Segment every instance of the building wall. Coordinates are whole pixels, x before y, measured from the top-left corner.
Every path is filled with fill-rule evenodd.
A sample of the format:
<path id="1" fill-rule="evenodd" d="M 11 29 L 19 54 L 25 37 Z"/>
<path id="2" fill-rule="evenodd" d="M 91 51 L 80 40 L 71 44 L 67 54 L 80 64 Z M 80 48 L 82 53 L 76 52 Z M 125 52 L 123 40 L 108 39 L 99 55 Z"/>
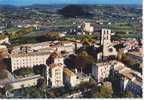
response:
<path id="1" fill-rule="evenodd" d="M 126 90 L 131 91 L 134 95 L 138 96 L 142 95 L 142 87 L 138 85 L 131 81 L 129 81 L 126 87 Z"/>
<path id="2" fill-rule="evenodd" d="M 107 78 L 109 75 L 109 73 L 111 66 L 110 64 L 106 64 L 102 65 L 98 66 L 100 65 L 93 65 L 92 68 L 92 74 L 97 81 L 99 82 L 103 81 L 103 79 Z"/>
<path id="3" fill-rule="evenodd" d="M 77 84 L 77 79 L 76 75 L 69 76 L 65 74 L 64 73 L 64 78 L 65 84 L 67 84 L 71 86 L 71 87 L 75 87 Z"/>
<path id="4" fill-rule="evenodd" d="M 104 46 L 103 49 L 103 56 L 111 56 L 112 55 L 117 56 L 117 52 L 115 48 L 112 46 Z M 111 48 L 112 51 L 110 51 Z"/>
<path id="5" fill-rule="evenodd" d="M 51 74 L 52 74 L 50 78 L 51 79 L 52 87 L 62 87 L 63 85 L 63 67 L 61 66 L 59 66 L 57 67 L 49 69 L 51 70 Z"/>
<path id="6" fill-rule="evenodd" d="M 134 61 L 135 62 L 142 63 L 142 55 L 140 56 L 138 56 L 131 54 L 128 53 L 127 55 L 129 56 L 127 56 L 129 60 L 133 62 Z"/>
<path id="7" fill-rule="evenodd" d="M 101 34 L 101 45 L 106 45 L 109 44 L 107 45 L 111 44 L 111 30 L 107 29 L 102 29 Z"/>
<path id="8" fill-rule="evenodd" d="M 17 89 L 19 89 L 25 87 L 29 87 L 37 85 L 37 83 L 38 79 L 42 78 L 38 75 L 36 77 L 34 76 L 30 78 L 31 77 L 25 78 L 24 78 L 15 82 L 11 83 L 10 84 L 14 90 Z M 36 78 L 33 78 L 34 77 Z"/>
<path id="9" fill-rule="evenodd" d="M 113 46 L 111 42 L 111 30 L 110 29 L 102 29 L 102 31 L 101 31 L 101 40 L 100 41 L 101 41 L 100 43 L 101 43 L 102 46 L 103 46 L 103 56 L 111 56 L 111 55 L 115 55 L 116 56 L 117 55 L 117 52 L 116 49 Z M 112 49 L 110 50 L 110 49 Z M 111 51 L 111 50 L 113 50 Z"/>
<path id="10" fill-rule="evenodd" d="M 122 87 L 124 88 L 121 90 L 125 91 L 129 91 L 132 92 L 135 96 L 139 96 L 142 95 L 142 86 L 136 84 L 132 81 L 128 79 L 124 79 L 123 81 L 122 79 L 121 86 Z"/>
<path id="11" fill-rule="evenodd" d="M 84 26 L 84 31 L 89 32 L 90 32 L 90 33 L 94 31 L 93 25 L 92 27 L 90 24 L 91 23 L 85 23 Z"/>
<path id="12" fill-rule="evenodd" d="M 95 79 L 98 80 L 98 69 L 94 63 L 92 66 L 92 74 Z"/>
<path id="13" fill-rule="evenodd" d="M 62 56 L 61 58 L 54 59 L 54 64 L 58 64 L 59 63 L 64 64 L 64 60 Z"/>
<path id="14" fill-rule="evenodd" d="M 70 80 L 71 86 L 73 87 L 77 85 L 77 79 L 76 75 L 75 75 L 71 77 Z"/>
<path id="15" fill-rule="evenodd" d="M 48 59 L 49 55 L 49 54 L 45 55 L 41 55 L 27 56 L 21 56 L 17 57 L 11 56 L 11 62 L 12 72 L 15 70 L 22 68 L 28 67 L 31 68 L 36 65 L 45 64 L 46 64 L 46 60 Z"/>

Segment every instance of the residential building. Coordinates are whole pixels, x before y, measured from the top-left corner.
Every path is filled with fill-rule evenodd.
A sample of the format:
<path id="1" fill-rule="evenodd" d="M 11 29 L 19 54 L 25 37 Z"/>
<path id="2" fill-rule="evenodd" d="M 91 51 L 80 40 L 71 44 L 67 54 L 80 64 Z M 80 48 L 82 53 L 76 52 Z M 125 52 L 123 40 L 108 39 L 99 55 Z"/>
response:
<path id="1" fill-rule="evenodd" d="M 97 33 L 99 34 L 96 34 L 99 40 L 100 45 L 99 46 L 98 48 L 97 46 L 97 51 L 98 49 L 97 54 L 97 60 L 100 61 L 106 59 L 104 58 L 112 57 L 116 57 L 117 56 L 117 52 L 113 45 L 113 43 L 111 41 L 111 34 L 112 34 L 110 29 L 101 29 L 101 32 Z"/>
<path id="2" fill-rule="evenodd" d="M 4 45 L 0 45 L 0 50 L 1 56 L 5 57 L 3 58 L 8 58 L 9 55 L 7 47 Z"/>
<path id="3" fill-rule="evenodd" d="M 10 58 L 11 56 L 11 68 L 12 72 L 15 70 L 26 67 L 28 67 L 32 68 L 32 67 L 37 65 L 46 64 L 46 62 L 50 54 L 57 49 L 60 52 L 64 51 L 68 54 L 70 54 L 74 53 L 75 48 L 78 48 L 82 46 L 83 45 L 79 42 L 63 41 L 53 41 L 55 42 L 49 41 L 51 42 L 45 42 L 34 44 L 27 44 L 20 46 L 18 46 L 14 47 L 14 48 L 11 53 Z"/>
<path id="4" fill-rule="evenodd" d="M 140 63 L 142 63 L 142 59 L 143 55 L 142 57 L 142 52 L 138 52 L 134 51 L 132 52 L 128 52 L 127 55 L 128 59 L 133 62 Z"/>
<path id="5" fill-rule="evenodd" d="M 18 69 L 23 68 L 28 68 L 26 67 L 31 68 L 34 66 L 44 64 L 45 66 L 46 62 L 47 58 L 48 60 L 49 54 L 50 53 L 44 53 L 36 52 L 32 52 L 34 53 L 29 53 L 21 54 L 23 53 L 17 54 L 12 54 L 11 57 L 11 68 L 12 72 Z"/>
<path id="6" fill-rule="evenodd" d="M 7 37 L 5 38 L 0 40 L 0 44 L 5 44 L 3 43 L 7 44 L 10 44 L 9 38 Z"/>
<path id="7" fill-rule="evenodd" d="M 118 73 L 120 75 L 121 83 L 120 81 L 121 85 L 120 83 L 121 86 L 120 86 L 123 92 L 124 91 L 131 91 L 134 95 L 138 97 L 142 96 L 142 74 L 127 67 L 123 64 L 119 65 L 121 64 L 118 65 L 118 64 L 114 66 L 114 72 L 117 76 Z"/>
<path id="8" fill-rule="evenodd" d="M 92 24 L 88 23 L 84 23 L 83 28 L 84 32 L 89 34 L 90 36 L 94 31 L 94 27 L 90 25 Z"/>
<path id="9" fill-rule="evenodd" d="M 92 75 L 95 79 L 97 82 L 101 82 L 106 78 L 108 78 L 110 69 L 111 69 L 111 63 L 107 62 L 103 62 L 101 63 L 93 64 L 92 67 Z"/>

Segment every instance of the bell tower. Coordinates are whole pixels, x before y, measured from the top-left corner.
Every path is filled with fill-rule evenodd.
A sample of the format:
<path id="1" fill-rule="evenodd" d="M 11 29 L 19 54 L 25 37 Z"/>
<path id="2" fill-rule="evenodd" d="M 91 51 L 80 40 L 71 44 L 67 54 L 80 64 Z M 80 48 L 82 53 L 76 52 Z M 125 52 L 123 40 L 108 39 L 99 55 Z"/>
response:
<path id="1" fill-rule="evenodd" d="M 105 46 L 106 45 L 112 44 L 111 43 L 111 30 L 109 29 L 102 29 L 101 33 L 101 37 L 100 44 Z"/>
<path id="2" fill-rule="evenodd" d="M 114 55 L 116 56 L 117 54 L 116 50 L 113 46 L 112 42 L 111 41 L 111 30 L 109 29 L 102 29 L 101 32 L 100 44 L 102 47 L 103 48 L 102 53 L 102 57 L 104 57 L 108 56 L 106 57 Z"/>

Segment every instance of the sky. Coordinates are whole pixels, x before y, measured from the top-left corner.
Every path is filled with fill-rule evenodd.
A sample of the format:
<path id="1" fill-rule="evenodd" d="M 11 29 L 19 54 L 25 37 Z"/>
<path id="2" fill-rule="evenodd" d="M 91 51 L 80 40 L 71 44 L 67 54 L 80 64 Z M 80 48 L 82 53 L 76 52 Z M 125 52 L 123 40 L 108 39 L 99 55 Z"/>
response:
<path id="1" fill-rule="evenodd" d="M 142 0 L 0 0 L 0 4 L 4 4 L 17 5 L 25 5 L 40 4 L 138 4 L 142 5 Z"/>

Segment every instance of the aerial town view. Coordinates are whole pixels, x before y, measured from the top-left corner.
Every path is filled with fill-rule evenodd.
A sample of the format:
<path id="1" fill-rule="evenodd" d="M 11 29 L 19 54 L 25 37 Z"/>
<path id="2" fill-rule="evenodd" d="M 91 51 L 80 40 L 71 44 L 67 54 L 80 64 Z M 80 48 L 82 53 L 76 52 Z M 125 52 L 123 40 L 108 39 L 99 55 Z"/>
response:
<path id="1" fill-rule="evenodd" d="M 143 85 L 142 72 L 143 64 L 142 57 L 143 59 L 142 36 L 142 0 L 0 0 L 0 98 L 43 98 L 64 98 L 68 99 L 73 98 L 143 98 Z"/>

